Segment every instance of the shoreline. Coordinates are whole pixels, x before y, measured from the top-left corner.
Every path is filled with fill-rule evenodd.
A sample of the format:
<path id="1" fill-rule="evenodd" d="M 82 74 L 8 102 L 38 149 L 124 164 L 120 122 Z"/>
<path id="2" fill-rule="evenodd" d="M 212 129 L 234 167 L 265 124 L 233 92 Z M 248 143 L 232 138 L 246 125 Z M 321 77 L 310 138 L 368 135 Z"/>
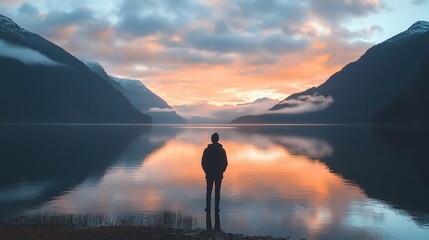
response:
<path id="1" fill-rule="evenodd" d="M 24 239 L 39 240 L 51 239 L 60 240 L 65 240 L 76 239 L 83 240 L 106 239 L 112 240 L 127 239 L 133 240 L 148 239 L 159 240 L 163 239 L 182 240 L 200 240 L 204 239 L 223 240 L 289 240 L 290 236 L 276 237 L 269 235 L 249 235 L 237 233 L 228 233 L 221 231 L 203 229 L 197 224 L 197 220 L 190 216 L 183 215 L 178 212 L 166 210 L 164 211 L 158 211 L 148 214 L 142 214 L 126 215 L 119 217 L 114 217 L 100 214 L 96 215 L 84 214 L 80 215 L 66 214 L 13 214 L 0 220 L 0 235 L 2 240 L 20 240 Z M 301 240 L 303 238 L 293 238 Z"/>
<path id="2" fill-rule="evenodd" d="M 241 234 L 210 231 L 201 228 L 189 230 L 181 229 L 146 226 L 106 226 L 89 228 L 85 227 L 67 227 L 51 225 L 44 226 L 22 225 L 11 225 L 0 225 L 0 234 L 3 240 L 13 240 L 28 239 L 37 240 L 54 239 L 58 240 L 81 239 L 111 239 L 120 240 L 125 239 L 133 240 L 148 239 L 159 240 L 163 239 L 180 240 L 200 240 L 204 239 L 223 240 L 279 240 L 289 240 L 289 237 L 257 236 L 253 236 Z"/>

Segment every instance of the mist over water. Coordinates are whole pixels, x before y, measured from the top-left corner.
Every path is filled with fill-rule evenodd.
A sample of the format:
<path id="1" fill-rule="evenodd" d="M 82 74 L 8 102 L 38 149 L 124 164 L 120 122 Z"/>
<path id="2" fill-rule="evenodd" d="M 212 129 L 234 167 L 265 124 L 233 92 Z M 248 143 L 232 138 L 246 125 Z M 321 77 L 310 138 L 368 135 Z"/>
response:
<path id="1" fill-rule="evenodd" d="M 312 239 L 427 239 L 429 235 L 429 211 L 427 187 L 428 151 L 427 128 L 410 127 L 406 128 L 355 126 L 313 126 L 309 125 L 253 126 L 226 125 L 220 126 L 197 126 L 189 125 L 144 127 L 138 126 L 0 126 L 0 151 L 3 166 L 0 170 L 0 214 L 5 215 L 17 212 L 31 213 L 90 214 L 104 214 L 114 216 L 168 210 L 176 211 L 197 218 L 199 227 L 205 228 L 205 180 L 201 165 L 201 156 L 213 132 L 219 132 L 220 140 L 227 152 L 229 164 L 222 183 L 220 220 L 223 231 L 228 232 L 282 236 Z"/>

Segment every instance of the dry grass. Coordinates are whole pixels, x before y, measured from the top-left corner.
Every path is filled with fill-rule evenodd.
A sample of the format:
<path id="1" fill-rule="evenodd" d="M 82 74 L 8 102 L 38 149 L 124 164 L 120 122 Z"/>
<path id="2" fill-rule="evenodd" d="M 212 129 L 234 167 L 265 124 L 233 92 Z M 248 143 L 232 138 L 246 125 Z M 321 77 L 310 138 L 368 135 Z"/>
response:
<path id="1" fill-rule="evenodd" d="M 32 226 L 36 227 L 40 226 L 63 227 L 73 227 L 88 228 L 112 226 L 149 226 L 165 228 L 170 228 L 190 230 L 196 226 L 196 220 L 190 216 L 185 216 L 177 212 L 170 211 L 166 211 L 156 212 L 147 214 L 115 216 L 115 217 L 99 214 L 92 215 L 86 214 L 16 214 L 7 216 L 3 218 L 4 224 L 18 226 Z"/>
<path id="2" fill-rule="evenodd" d="M 85 228 L 68 227 L 48 226 L 9 226 L 5 226 L 0 228 L 0 235 L 2 240 L 19 240 L 23 239 L 40 240 L 46 240 L 50 239 L 61 240 L 78 239 L 82 240 L 109 239 L 155 239 L 153 240 L 162 239 L 187 239 L 185 238 L 175 238 L 173 232 L 175 231 L 171 229 L 161 229 L 153 227 L 146 227 L 142 226 L 138 227 L 134 226 L 117 226 L 107 227 Z"/>
<path id="3" fill-rule="evenodd" d="M 190 216 L 185 216 L 173 211 L 163 211 L 149 214 L 131 215 L 116 217 L 111 217 L 103 215 L 90 215 L 84 214 L 80 215 L 48 214 L 18 215 L 12 215 L 2 219 L 0 222 L 0 240 L 47 240 L 51 239 L 60 240 L 122 240 L 120 239 L 135 240 L 147 239 L 154 240 L 162 240 L 166 239 L 170 240 L 194 240 L 211 239 L 215 240 L 238 239 L 259 240 L 288 239 L 286 238 L 274 238 L 270 236 L 248 236 L 241 234 L 236 234 L 208 231 L 201 229 L 194 229 L 196 226 L 196 220 Z"/>

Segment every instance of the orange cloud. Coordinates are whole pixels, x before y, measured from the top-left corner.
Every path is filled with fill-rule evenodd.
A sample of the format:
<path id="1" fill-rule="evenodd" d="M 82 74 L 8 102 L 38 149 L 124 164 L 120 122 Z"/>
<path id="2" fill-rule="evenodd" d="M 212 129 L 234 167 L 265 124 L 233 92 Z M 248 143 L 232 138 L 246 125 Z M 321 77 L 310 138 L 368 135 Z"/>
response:
<path id="1" fill-rule="evenodd" d="M 353 61 L 361 55 L 366 46 L 351 50 L 347 44 L 340 44 L 334 39 L 327 39 L 314 42 L 309 48 L 297 53 L 292 53 L 281 56 L 274 62 L 269 64 L 249 64 L 249 60 L 239 55 L 229 63 L 209 64 L 204 62 L 192 62 L 180 56 L 176 57 L 170 57 L 165 54 L 169 51 L 156 40 L 141 39 L 132 41 L 125 46 L 120 47 L 121 56 L 123 62 L 113 66 L 108 70 L 114 75 L 142 80 L 145 85 L 172 105 L 194 104 L 203 102 L 207 102 L 216 105 L 231 105 L 254 101 L 256 98 L 266 97 L 282 99 L 289 95 L 323 83 L 328 77 L 343 67 L 344 63 Z M 333 45 L 337 46 L 343 60 L 338 61 L 339 54 L 331 51 Z M 138 69 L 132 62 L 140 62 L 146 67 Z M 111 48 L 106 45 L 106 50 L 110 52 Z M 201 51 L 196 51 L 202 54 L 211 54 Z M 174 39 L 179 40 L 181 36 L 175 36 Z"/>

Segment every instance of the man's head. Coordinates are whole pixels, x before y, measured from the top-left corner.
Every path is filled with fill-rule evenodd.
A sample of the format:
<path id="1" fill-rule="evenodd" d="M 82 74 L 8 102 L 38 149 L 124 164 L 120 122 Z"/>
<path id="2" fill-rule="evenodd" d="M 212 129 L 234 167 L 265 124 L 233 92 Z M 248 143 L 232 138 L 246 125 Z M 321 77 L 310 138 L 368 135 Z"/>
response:
<path id="1" fill-rule="evenodd" d="M 213 143 L 217 143 L 219 140 L 219 136 L 217 132 L 216 131 L 213 135 L 212 133 L 211 140 Z"/>

